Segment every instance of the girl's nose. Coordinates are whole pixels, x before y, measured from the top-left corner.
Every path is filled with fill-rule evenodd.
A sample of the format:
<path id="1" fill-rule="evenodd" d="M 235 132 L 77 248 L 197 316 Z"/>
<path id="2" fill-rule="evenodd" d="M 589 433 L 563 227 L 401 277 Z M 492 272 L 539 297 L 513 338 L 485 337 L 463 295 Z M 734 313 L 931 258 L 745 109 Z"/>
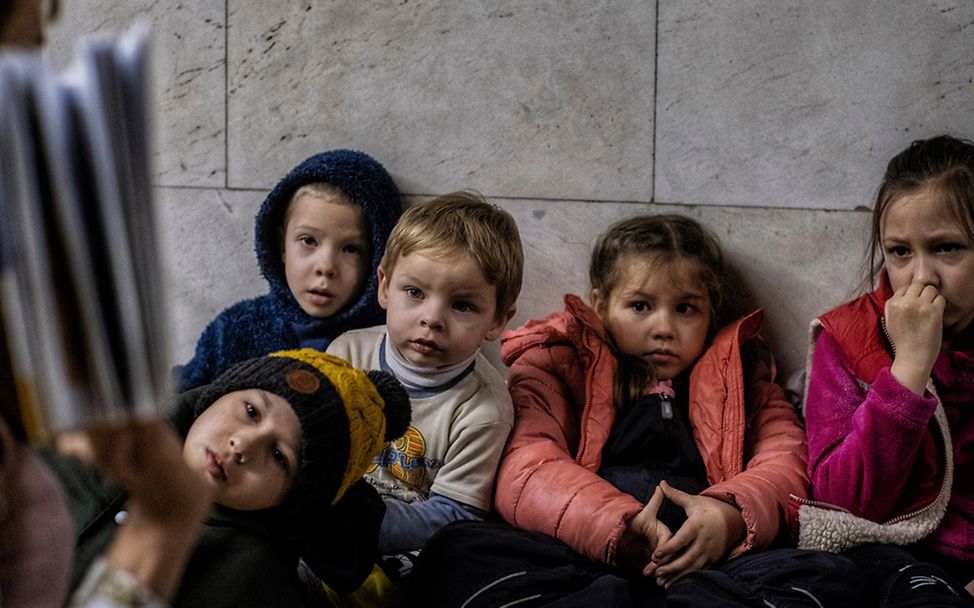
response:
<path id="1" fill-rule="evenodd" d="M 653 332 L 654 337 L 661 339 L 668 339 L 673 337 L 673 326 L 670 314 L 666 311 L 657 311 L 654 319 Z"/>
<path id="2" fill-rule="evenodd" d="M 930 285 L 935 287 L 939 287 L 939 274 L 938 274 L 935 261 L 928 255 L 918 254 L 915 259 L 915 263 L 913 275 L 913 281 L 918 282 L 924 285 Z"/>

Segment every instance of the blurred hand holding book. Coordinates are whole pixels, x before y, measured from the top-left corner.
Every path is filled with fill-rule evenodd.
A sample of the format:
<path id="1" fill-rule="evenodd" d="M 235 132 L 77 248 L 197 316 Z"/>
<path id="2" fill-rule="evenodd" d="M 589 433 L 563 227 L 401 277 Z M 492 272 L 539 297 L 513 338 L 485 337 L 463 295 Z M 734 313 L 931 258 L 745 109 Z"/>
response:
<path id="1" fill-rule="evenodd" d="M 58 74 L 47 68 L 36 53 L 3 53 L 0 57 L 0 344 L 0 398 L 4 417 L 33 443 L 44 443 L 57 431 L 138 417 L 158 416 L 159 406 L 169 390 L 168 327 L 149 168 L 148 31 L 138 26 L 117 39 L 86 40 L 68 71 Z"/>

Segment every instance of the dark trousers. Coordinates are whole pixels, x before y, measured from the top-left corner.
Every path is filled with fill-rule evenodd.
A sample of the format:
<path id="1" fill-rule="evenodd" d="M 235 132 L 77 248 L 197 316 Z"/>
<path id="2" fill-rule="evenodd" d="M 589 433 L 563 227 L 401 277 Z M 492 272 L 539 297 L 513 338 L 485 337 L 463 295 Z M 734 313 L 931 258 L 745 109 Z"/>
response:
<path id="1" fill-rule="evenodd" d="M 445 527 L 426 544 L 413 570 L 405 595 L 412 606 L 491 608 L 510 605 L 525 608 L 542 606 L 564 608 L 600 607 L 647 608 L 659 606 L 748 607 L 863 606 L 863 583 L 851 561 L 840 555 L 793 549 L 781 549 L 757 552 L 731 560 L 714 569 L 692 573 L 664 590 L 651 579 L 627 575 L 582 556 L 563 543 L 546 535 L 517 530 L 501 522 L 459 522 Z"/>
<path id="2" fill-rule="evenodd" d="M 845 553 L 858 567 L 872 596 L 871 605 L 885 608 L 932 607 L 974 607 L 974 600 L 964 589 L 962 584 L 952 578 L 944 568 L 926 561 L 922 561 L 913 553 L 901 547 L 890 545 L 866 545 L 849 550 Z M 974 572 L 968 572 L 968 578 L 974 576 Z"/>

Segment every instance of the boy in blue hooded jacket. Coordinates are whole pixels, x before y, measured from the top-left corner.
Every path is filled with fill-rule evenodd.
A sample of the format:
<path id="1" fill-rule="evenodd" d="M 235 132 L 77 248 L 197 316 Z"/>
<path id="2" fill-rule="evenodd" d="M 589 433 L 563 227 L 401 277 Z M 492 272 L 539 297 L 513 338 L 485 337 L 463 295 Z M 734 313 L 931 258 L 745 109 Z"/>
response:
<path id="1" fill-rule="evenodd" d="M 256 215 L 255 246 L 259 267 L 270 288 L 268 294 L 236 303 L 219 314 L 199 337 L 193 359 L 177 371 L 181 391 L 210 383 L 232 364 L 277 350 L 307 347 L 324 350 L 333 339 L 344 331 L 384 323 L 384 314 L 377 301 L 376 267 L 384 252 L 385 243 L 403 208 L 397 186 L 382 165 L 362 152 L 340 149 L 315 154 L 291 170 L 270 192 Z"/>

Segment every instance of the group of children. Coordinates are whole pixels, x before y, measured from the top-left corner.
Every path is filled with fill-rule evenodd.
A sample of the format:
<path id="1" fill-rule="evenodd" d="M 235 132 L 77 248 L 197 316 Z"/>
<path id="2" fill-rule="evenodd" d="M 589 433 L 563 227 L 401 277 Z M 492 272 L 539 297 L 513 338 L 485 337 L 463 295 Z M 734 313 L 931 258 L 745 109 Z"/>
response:
<path id="1" fill-rule="evenodd" d="M 872 213 L 868 293 L 813 320 L 805 397 L 797 410 L 775 382 L 775 363 L 761 335 L 761 311 L 736 318 L 730 309 L 727 269 L 718 241 L 696 221 L 677 215 L 640 216 L 617 223 L 601 235 L 592 253 L 588 302 L 568 294 L 563 310 L 504 334 L 515 311 L 524 261 L 518 229 L 510 215 L 475 194 L 458 192 L 403 209 L 397 186 L 385 169 L 367 154 L 343 149 L 315 155 L 297 166 L 269 193 L 256 218 L 256 254 L 270 292 L 228 308 L 204 330 L 191 361 L 176 370 L 180 391 L 166 407 L 167 420 L 64 434 L 55 448 L 34 454 L 10 419 L 0 416 L 0 605 L 62 606 L 69 585 L 75 606 L 524 606 L 972 606 L 974 583 L 974 142 L 943 136 L 915 142 L 889 162 Z M 0 41 L 36 47 L 59 3 L 17 0 L 0 5 Z M 484 340 L 500 339 L 507 380 L 479 352 Z M 0 386 L 10 387 L 6 361 L 0 360 Z"/>
<path id="2" fill-rule="evenodd" d="M 397 186 L 378 162 L 359 152 L 338 150 L 315 155 L 296 167 L 271 191 L 257 215 L 255 247 L 270 293 L 228 308 L 205 329 L 192 360 L 177 372 L 183 394 L 172 418 L 184 435 L 184 458 L 213 484 L 216 505 L 186 569 L 175 605 L 214 604 L 231 584 L 235 605 L 300 605 L 317 586 L 321 605 L 517 606 L 795 605 L 971 606 L 974 583 L 974 143 L 945 136 L 916 142 L 890 162 L 877 198 L 871 233 L 875 290 L 816 319 L 803 411 L 795 407 L 775 382 L 775 363 L 761 335 L 762 311 L 735 318 L 730 309 L 728 270 L 717 239 L 690 217 L 651 214 L 620 221 L 600 236 L 591 256 L 589 301 L 567 294 L 564 310 L 505 333 L 520 292 L 524 253 L 512 216 L 475 194 L 461 191 L 402 209 Z M 108 491 L 93 511 L 100 524 L 80 524 L 79 548 L 109 528 L 125 501 Z M 500 339 L 507 381 L 480 352 L 483 342 Z M 377 370 L 366 380 L 354 377 L 355 368 Z M 221 560 L 235 577 L 219 575 Z"/>

